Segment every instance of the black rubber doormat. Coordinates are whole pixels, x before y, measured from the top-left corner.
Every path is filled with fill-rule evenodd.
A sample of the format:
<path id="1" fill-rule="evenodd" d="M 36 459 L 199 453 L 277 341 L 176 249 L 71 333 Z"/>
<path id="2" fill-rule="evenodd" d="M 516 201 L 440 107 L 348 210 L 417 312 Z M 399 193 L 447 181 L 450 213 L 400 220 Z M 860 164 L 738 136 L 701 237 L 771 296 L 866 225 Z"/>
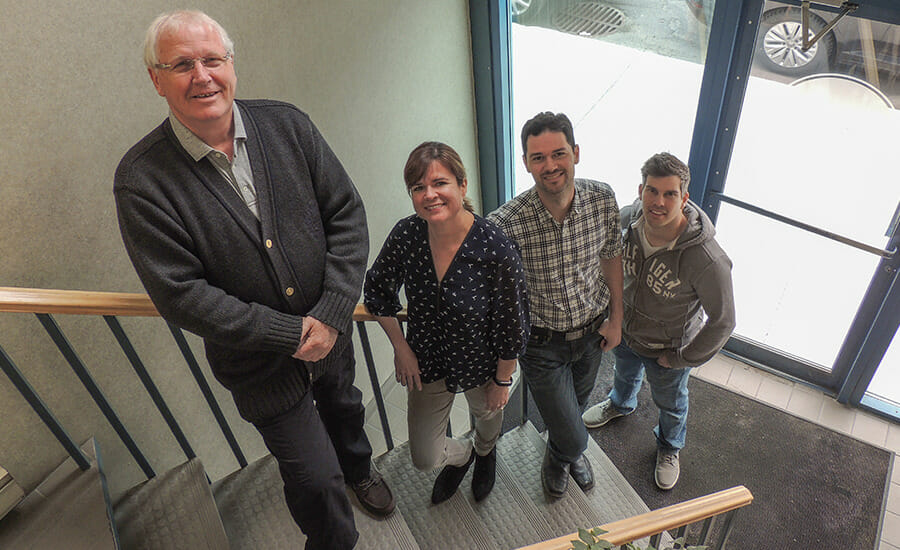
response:
<path id="1" fill-rule="evenodd" d="M 737 485 L 745 485 L 754 495 L 754 502 L 738 512 L 727 548 L 731 550 L 790 548 L 823 550 L 856 548 L 869 549 L 877 547 L 878 529 L 892 466 L 892 453 L 802 419 L 699 379 L 690 381 L 690 408 L 687 443 L 681 454 L 681 475 L 678 485 L 671 491 L 659 491 L 653 480 L 656 447 L 652 430 L 656 423 L 657 413 L 646 382 L 640 392 L 638 409 L 631 415 L 614 420 L 605 426 L 591 431 L 592 436 L 652 510 Z M 604 398 L 612 384 L 611 368 L 602 368 L 591 400 L 592 404 Z"/>

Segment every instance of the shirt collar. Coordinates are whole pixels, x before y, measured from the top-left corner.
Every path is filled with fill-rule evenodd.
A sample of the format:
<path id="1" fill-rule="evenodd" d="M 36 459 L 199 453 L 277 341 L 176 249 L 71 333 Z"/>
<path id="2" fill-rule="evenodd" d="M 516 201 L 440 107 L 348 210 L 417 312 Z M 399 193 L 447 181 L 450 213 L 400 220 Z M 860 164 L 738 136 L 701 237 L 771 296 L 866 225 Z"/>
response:
<path id="1" fill-rule="evenodd" d="M 169 119 L 175 136 L 188 153 L 195 161 L 199 161 L 215 149 L 204 142 L 177 119 L 177 117 L 170 110 Z M 237 105 L 233 103 L 234 140 L 246 140 L 246 131 Z"/>
<path id="2" fill-rule="evenodd" d="M 538 215 L 557 223 L 549 211 L 541 200 L 536 188 L 538 187 L 534 186 L 530 189 L 531 195 L 529 199 Z M 584 204 L 584 198 L 577 180 L 573 181 L 574 191 L 573 200 L 566 218 L 568 218 L 574 214 L 579 214 Z"/>

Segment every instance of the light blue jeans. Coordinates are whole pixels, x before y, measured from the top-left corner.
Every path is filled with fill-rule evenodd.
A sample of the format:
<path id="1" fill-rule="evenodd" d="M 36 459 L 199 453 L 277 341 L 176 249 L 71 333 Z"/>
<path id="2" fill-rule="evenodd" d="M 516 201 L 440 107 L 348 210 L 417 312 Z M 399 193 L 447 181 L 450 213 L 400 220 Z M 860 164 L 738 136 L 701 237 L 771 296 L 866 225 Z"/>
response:
<path id="1" fill-rule="evenodd" d="M 548 431 L 548 445 L 551 455 L 558 461 L 571 463 L 578 459 L 587 448 L 588 433 L 581 417 L 595 382 L 602 355 L 600 335 L 591 333 L 581 338 L 568 342 L 549 342 L 532 338 L 519 361 L 525 379 Z"/>
<path id="2" fill-rule="evenodd" d="M 659 410 L 658 424 L 654 429 L 658 447 L 667 450 L 679 450 L 684 447 L 686 435 L 687 419 L 689 404 L 687 385 L 691 368 L 670 369 L 660 366 L 655 359 L 639 355 L 622 342 L 614 351 L 616 359 L 614 385 L 608 396 L 614 408 L 624 414 L 630 414 L 637 406 L 637 397 L 645 373 L 649 383 L 653 400 Z"/>

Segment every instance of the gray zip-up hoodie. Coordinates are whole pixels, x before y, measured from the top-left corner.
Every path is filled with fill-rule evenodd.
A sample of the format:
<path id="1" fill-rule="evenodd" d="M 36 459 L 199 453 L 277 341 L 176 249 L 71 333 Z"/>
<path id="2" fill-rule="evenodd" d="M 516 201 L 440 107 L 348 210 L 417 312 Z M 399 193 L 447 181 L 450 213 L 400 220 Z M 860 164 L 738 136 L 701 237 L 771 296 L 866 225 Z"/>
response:
<path id="1" fill-rule="evenodd" d="M 672 368 L 699 366 L 709 360 L 722 348 L 735 327 L 735 316 L 730 259 L 714 239 L 715 228 L 708 216 L 690 200 L 683 209 L 689 224 L 671 249 L 662 249 L 645 258 L 637 226 L 642 217 L 641 201 L 639 200 L 621 210 L 621 221 L 624 232 L 625 249 L 623 254 L 624 276 L 624 310 L 623 339 L 636 353 L 653 358 L 667 355 Z"/>

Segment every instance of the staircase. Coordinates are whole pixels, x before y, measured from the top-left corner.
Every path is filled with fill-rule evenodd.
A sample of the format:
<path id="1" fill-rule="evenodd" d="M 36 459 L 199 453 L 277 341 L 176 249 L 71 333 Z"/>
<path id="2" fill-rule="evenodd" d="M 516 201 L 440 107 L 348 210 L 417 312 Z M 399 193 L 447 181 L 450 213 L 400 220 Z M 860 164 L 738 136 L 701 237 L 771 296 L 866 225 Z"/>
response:
<path id="1" fill-rule="evenodd" d="M 270 455 L 248 464 L 180 329 L 168 326 L 190 371 L 241 468 L 213 483 L 118 321 L 118 315 L 153 317 L 158 315 L 146 295 L 0 288 L 0 312 L 30 312 L 35 314 L 147 478 L 112 504 L 106 485 L 100 448 L 92 438 L 79 447 L 12 359 L 0 346 L 0 369 L 70 456 L 0 522 L 0 549 L 148 549 L 273 550 L 303 548 L 306 541 L 287 511 L 277 465 Z M 376 520 L 363 511 L 350 493 L 360 534 L 358 549 L 512 549 L 542 541 L 541 548 L 566 548 L 574 530 L 613 523 L 609 534 L 618 544 L 724 514 L 724 545 L 733 513 L 753 499 L 743 486 L 690 501 L 652 513 L 650 518 L 636 517 L 649 510 L 594 441 L 589 439 L 588 456 L 595 474 L 595 487 L 584 494 L 573 481 L 562 499 L 548 499 L 541 486 L 540 469 L 546 443 L 529 422 L 504 433 L 498 443 L 497 482 L 491 496 L 477 504 L 471 494 L 471 472 L 451 499 L 435 507 L 429 500 L 436 472 L 422 473 L 413 468 L 406 443 L 392 448 L 385 406 L 364 325 L 372 317 L 360 306 L 354 315 L 388 451 L 373 460 L 397 497 L 397 511 L 388 519 Z M 157 475 L 52 315 L 102 315 L 157 409 L 185 454 L 186 461 Z"/>
<path id="2" fill-rule="evenodd" d="M 94 442 L 83 445 L 92 467 L 84 473 L 69 458 L 0 525 L 0 548 L 107 548 L 136 549 L 283 550 L 303 548 L 306 540 L 291 518 L 284 501 L 280 476 L 274 458 L 268 455 L 210 485 L 200 459 L 192 459 L 133 488 L 110 508 Z M 573 481 L 562 499 L 548 499 L 541 488 L 540 468 L 545 442 L 529 422 L 503 435 L 498 444 L 497 482 L 490 496 L 477 504 L 471 493 L 471 470 L 456 494 L 444 504 L 432 505 L 429 496 L 437 472 L 419 472 L 412 467 L 407 444 L 401 445 L 373 460 L 397 498 L 397 511 L 387 520 L 376 520 L 363 511 L 348 490 L 356 516 L 360 550 L 473 549 L 495 550 L 516 548 L 648 511 L 644 504 L 593 440 L 588 452 L 595 474 L 595 487 L 584 494 Z"/>

